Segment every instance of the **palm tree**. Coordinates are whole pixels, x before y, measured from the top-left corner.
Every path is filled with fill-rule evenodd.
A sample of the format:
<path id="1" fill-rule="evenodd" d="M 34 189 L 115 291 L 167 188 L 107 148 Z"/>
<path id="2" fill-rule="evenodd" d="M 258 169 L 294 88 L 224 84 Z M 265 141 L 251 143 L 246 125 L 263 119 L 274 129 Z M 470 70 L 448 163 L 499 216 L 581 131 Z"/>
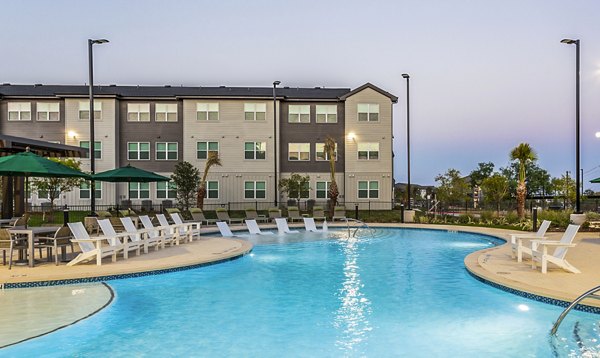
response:
<path id="1" fill-rule="evenodd" d="M 204 200 L 207 192 L 206 185 L 206 181 L 208 173 L 210 168 L 215 165 L 220 166 L 222 165 L 219 157 L 218 156 L 218 152 L 214 151 L 209 151 L 206 159 L 204 172 L 201 180 L 197 194 L 197 208 L 203 209 Z"/>
<path id="2" fill-rule="evenodd" d="M 334 213 L 334 209 L 337 204 L 337 200 L 339 195 L 339 190 L 335 178 L 335 171 L 336 149 L 336 142 L 331 136 L 327 136 L 325 140 L 323 152 L 324 152 L 325 156 L 329 160 L 331 180 L 329 189 L 328 194 L 330 201 L 330 214 L 333 218 Z"/>
<path id="3" fill-rule="evenodd" d="M 525 201 L 527 193 L 526 182 L 526 165 L 530 162 L 537 160 L 537 156 L 535 152 L 528 143 L 521 143 L 510 152 L 510 156 L 511 160 L 517 160 L 519 163 L 519 178 L 516 191 L 517 197 L 517 210 L 519 218 L 523 219 L 525 215 Z"/>

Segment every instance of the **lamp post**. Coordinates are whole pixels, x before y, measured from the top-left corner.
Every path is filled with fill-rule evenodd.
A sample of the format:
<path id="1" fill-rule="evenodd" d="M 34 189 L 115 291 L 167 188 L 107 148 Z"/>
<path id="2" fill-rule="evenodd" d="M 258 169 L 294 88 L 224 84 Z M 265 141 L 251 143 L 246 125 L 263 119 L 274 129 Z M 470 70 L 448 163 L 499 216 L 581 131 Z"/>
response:
<path id="1" fill-rule="evenodd" d="M 110 42 L 105 39 L 88 39 L 88 48 L 89 70 L 89 117 L 90 127 L 89 152 L 91 175 L 95 174 L 95 143 L 94 120 L 94 108 L 93 85 L 93 44 L 102 44 Z M 95 216 L 96 207 L 95 196 L 95 181 L 92 179 L 90 187 L 90 197 L 91 215 Z"/>
<path id="2" fill-rule="evenodd" d="M 576 47 L 576 69 L 575 73 L 576 77 L 576 113 L 575 117 L 576 123 L 576 173 L 576 201 L 575 214 L 581 214 L 580 197 L 580 175 L 579 177 L 580 169 L 580 40 L 566 39 L 562 39 L 561 43 L 570 45 L 574 44 Z"/>
<path id="3" fill-rule="evenodd" d="M 273 134 L 274 144 L 274 206 L 277 207 L 278 205 L 278 182 L 277 161 L 277 154 L 278 150 L 277 145 L 277 114 L 276 91 L 276 87 L 282 82 L 278 81 L 273 81 L 273 110 L 274 130 Z"/>
<path id="4" fill-rule="evenodd" d="M 410 106 L 409 97 L 409 82 L 410 78 L 409 74 L 402 74 L 402 76 L 406 81 L 406 107 L 407 115 L 406 113 L 407 119 L 407 197 L 408 201 L 407 205 L 407 209 L 411 211 L 411 189 L 410 170 L 411 166 L 410 165 L 410 115 L 409 104 Z"/>

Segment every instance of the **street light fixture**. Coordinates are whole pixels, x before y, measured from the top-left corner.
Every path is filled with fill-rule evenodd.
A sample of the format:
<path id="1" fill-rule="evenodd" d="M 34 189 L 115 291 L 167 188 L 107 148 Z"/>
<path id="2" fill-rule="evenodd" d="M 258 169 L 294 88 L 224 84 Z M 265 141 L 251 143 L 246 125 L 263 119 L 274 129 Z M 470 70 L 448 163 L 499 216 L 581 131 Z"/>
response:
<path id="1" fill-rule="evenodd" d="M 559 42 L 564 44 L 575 45 L 576 47 L 576 114 L 575 118 L 576 122 L 576 176 L 576 203 L 575 214 L 581 214 L 580 195 L 580 175 L 579 177 L 580 169 L 580 40 L 578 39 L 575 40 L 571 39 L 564 39 Z"/>
<path id="2" fill-rule="evenodd" d="M 89 152 L 91 175 L 95 174 L 95 144 L 94 121 L 94 105 L 93 82 L 93 44 L 102 44 L 110 42 L 105 39 L 88 39 L 88 48 L 89 70 L 89 102 L 90 100 L 89 109 L 90 135 L 88 150 Z M 95 186 L 95 181 L 92 179 L 90 187 L 90 197 L 91 215 L 95 216 L 96 207 Z"/>
<path id="3" fill-rule="evenodd" d="M 277 154 L 278 150 L 277 145 L 277 114 L 276 107 L 277 109 L 276 96 L 276 87 L 282 83 L 279 81 L 273 81 L 273 110 L 274 130 L 273 134 L 274 142 L 274 206 L 277 207 L 278 205 L 278 182 L 277 161 Z"/>
<path id="4" fill-rule="evenodd" d="M 406 107 L 407 115 L 406 113 L 407 119 L 407 202 L 407 209 L 411 211 L 411 196 L 410 163 L 410 115 L 409 104 L 410 106 L 409 97 L 409 83 L 410 77 L 407 73 L 401 75 L 406 81 Z"/>

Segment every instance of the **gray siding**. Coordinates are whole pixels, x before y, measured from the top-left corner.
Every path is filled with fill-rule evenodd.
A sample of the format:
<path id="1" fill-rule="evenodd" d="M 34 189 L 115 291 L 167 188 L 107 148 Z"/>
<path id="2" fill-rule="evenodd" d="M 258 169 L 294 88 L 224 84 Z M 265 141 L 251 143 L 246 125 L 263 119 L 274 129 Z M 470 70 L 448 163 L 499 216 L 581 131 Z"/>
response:
<path id="1" fill-rule="evenodd" d="M 65 145 L 65 110 L 64 101 L 60 100 L 41 100 L 4 100 L 0 101 L 0 133 L 10 135 L 29 138 L 38 140 L 58 142 Z M 8 102 L 27 102 L 31 103 L 31 116 L 32 120 L 28 121 L 8 121 Z M 37 121 L 37 102 L 59 102 L 59 121 Z"/>

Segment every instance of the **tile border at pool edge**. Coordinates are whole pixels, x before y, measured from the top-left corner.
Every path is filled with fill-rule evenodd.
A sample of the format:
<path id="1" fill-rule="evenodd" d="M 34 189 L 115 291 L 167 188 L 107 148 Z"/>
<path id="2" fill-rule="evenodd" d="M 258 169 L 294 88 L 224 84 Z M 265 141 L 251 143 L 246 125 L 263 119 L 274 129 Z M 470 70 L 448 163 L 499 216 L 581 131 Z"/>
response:
<path id="1" fill-rule="evenodd" d="M 30 288 L 37 287 L 44 287 L 62 285 L 88 283 L 94 283 L 121 279 L 150 276 L 187 270 L 214 265 L 238 259 L 248 254 L 252 251 L 252 246 L 250 249 L 234 256 L 213 261 L 169 268 L 121 274 L 117 274 L 91 277 L 54 280 L 25 282 L 5 283 L 0 286 L 0 289 Z"/>

